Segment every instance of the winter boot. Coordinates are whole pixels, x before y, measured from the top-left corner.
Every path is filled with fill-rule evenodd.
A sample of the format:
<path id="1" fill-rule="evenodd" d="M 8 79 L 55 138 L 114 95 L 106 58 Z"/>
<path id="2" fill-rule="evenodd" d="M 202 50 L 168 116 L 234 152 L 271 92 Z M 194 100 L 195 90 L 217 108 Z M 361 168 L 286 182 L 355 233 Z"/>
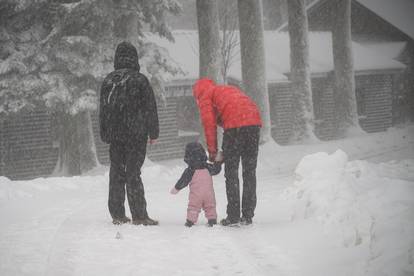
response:
<path id="1" fill-rule="evenodd" d="M 114 218 L 112 222 L 115 225 L 119 225 L 131 222 L 131 219 L 126 216 L 125 216 L 121 218 Z"/>
<path id="2" fill-rule="evenodd" d="M 240 219 L 233 219 L 228 217 L 226 218 L 221 220 L 220 223 L 223 226 L 238 226 L 239 224 Z"/>
<path id="3" fill-rule="evenodd" d="M 209 219 L 208 222 L 208 226 L 211 227 L 212 227 L 217 224 L 217 220 L 215 219 Z"/>
<path id="4" fill-rule="evenodd" d="M 251 225 L 252 223 L 252 218 L 250 217 L 242 217 L 240 221 L 241 224 L 244 225 Z"/>
<path id="5" fill-rule="evenodd" d="M 147 225 L 149 226 L 158 225 L 159 223 L 159 222 L 148 217 L 147 217 L 143 219 L 134 219 L 132 222 L 132 224 L 137 225 L 142 225 L 140 224 L 147 226 Z"/>
<path id="6" fill-rule="evenodd" d="M 187 219 L 185 224 L 183 224 L 187 227 L 191 227 L 195 224 L 193 222 Z"/>

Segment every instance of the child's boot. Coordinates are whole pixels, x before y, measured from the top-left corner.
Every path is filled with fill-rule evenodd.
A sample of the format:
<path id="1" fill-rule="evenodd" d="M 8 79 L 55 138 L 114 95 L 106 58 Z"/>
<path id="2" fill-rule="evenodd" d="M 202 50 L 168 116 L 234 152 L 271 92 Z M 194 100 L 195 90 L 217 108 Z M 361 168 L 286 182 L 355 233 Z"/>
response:
<path id="1" fill-rule="evenodd" d="M 193 222 L 187 219 L 185 224 L 183 224 L 187 227 L 191 227 L 195 224 Z"/>
<path id="2" fill-rule="evenodd" d="M 209 219 L 208 222 L 208 226 L 211 227 L 217 224 L 217 220 L 215 219 Z"/>

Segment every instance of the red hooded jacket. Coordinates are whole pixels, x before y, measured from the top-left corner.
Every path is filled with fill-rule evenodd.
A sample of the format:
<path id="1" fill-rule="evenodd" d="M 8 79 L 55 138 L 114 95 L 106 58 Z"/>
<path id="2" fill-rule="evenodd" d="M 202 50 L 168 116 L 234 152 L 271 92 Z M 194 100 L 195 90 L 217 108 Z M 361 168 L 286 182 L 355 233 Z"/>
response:
<path id="1" fill-rule="evenodd" d="M 216 85 L 212 80 L 205 78 L 196 81 L 193 87 L 193 95 L 199 108 L 202 122 L 204 129 L 209 154 L 213 154 L 217 153 L 217 125 L 222 126 L 224 130 L 246 126 L 251 126 L 255 125 L 262 126 L 262 124 L 259 110 L 253 100 L 251 99 L 236 87 L 227 85 Z"/>

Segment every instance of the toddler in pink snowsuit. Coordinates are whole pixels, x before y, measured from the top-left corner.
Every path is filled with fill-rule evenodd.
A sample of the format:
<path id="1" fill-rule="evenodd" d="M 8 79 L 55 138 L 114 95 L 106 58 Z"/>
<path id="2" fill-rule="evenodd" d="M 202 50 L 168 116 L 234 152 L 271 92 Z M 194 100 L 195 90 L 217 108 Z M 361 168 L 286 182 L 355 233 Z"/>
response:
<path id="1" fill-rule="evenodd" d="M 182 175 L 170 192 L 174 194 L 188 185 L 190 190 L 188 207 L 187 212 L 187 219 L 185 226 L 190 227 L 196 223 L 201 209 L 203 209 L 208 220 L 208 225 L 212 226 L 217 223 L 216 200 L 213 186 L 212 175 L 215 175 L 219 173 L 221 169 L 221 165 L 218 161 L 212 164 L 207 163 L 207 156 L 205 151 L 201 144 L 196 142 L 193 142 L 186 145 L 184 161 L 189 165 L 184 171 Z"/>

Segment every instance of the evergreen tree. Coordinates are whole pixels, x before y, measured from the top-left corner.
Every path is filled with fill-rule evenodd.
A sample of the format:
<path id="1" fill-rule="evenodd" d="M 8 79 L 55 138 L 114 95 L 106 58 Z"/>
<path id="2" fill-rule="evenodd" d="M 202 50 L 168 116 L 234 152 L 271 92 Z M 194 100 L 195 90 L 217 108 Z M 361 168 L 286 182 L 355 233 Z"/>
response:
<path id="1" fill-rule="evenodd" d="M 164 19 L 166 12 L 177 13 L 181 9 L 175 0 L 151 1 L 127 0 L 5 0 L 0 3 L 0 39 L 1 43 L 0 54 L 1 63 L 0 70 L 0 113 L 5 114 L 27 108 L 44 105 L 54 114 L 57 138 L 60 145 L 57 169 L 63 175 L 77 175 L 95 166 L 97 160 L 89 112 L 96 109 L 100 83 L 105 75 L 113 70 L 114 49 L 121 40 L 129 40 L 138 46 L 143 70 L 152 79 L 161 82 L 167 73 L 175 74 L 179 71 L 170 61 L 164 50 L 153 44 L 145 42 L 144 28 L 172 40 L 172 35 Z"/>

